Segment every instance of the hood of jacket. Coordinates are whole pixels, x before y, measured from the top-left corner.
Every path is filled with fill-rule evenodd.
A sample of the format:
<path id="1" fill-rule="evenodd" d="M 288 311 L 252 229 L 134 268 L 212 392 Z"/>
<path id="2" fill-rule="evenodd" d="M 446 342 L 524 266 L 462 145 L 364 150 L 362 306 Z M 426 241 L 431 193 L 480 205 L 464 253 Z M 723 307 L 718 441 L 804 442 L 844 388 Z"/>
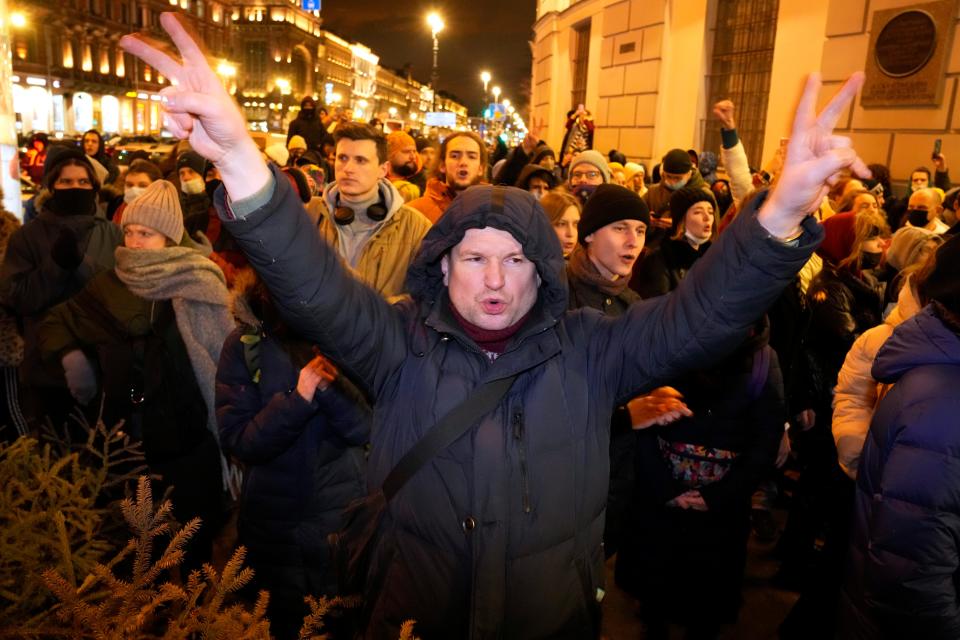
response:
<path id="1" fill-rule="evenodd" d="M 382 199 L 388 211 L 387 215 L 384 221 L 390 220 L 404 203 L 403 197 L 394 185 L 387 178 L 381 178 L 378 182 L 378 188 Z M 324 190 L 322 196 L 331 215 L 336 209 L 340 191 L 336 182 L 331 182 Z"/>
<path id="2" fill-rule="evenodd" d="M 896 327 L 906 320 L 915 315 L 920 311 L 920 303 L 914 295 L 908 279 L 902 286 L 898 296 L 897 304 L 890 312 L 884 322 L 892 327 Z"/>
<path id="3" fill-rule="evenodd" d="M 532 194 L 512 187 L 476 185 L 460 193 L 443 215 L 428 232 L 407 274 L 406 289 L 416 301 L 435 301 L 445 288 L 440 263 L 443 256 L 462 240 L 467 230 L 489 227 L 509 232 L 523 247 L 524 255 L 535 264 L 542 281 L 538 294 L 538 300 L 546 312 L 555 318 L 560 318 L 567 308 L 568 291 L 562 251 L 555 232 L 537 200 Z"/>
<path id="4" fill-rule="evenodd" d="M 534 176 L 538 176 L 545 180 L 548 184 L 550 189 L 556 188 L 557 184 L 556 176 L 549 170 L 537 164 L 528 164 L 521 170 L 515 186 L 526 191 L 529 187 L 529 182 Z"/>
<path id="5" fill-rule="evenodd" d="M 960 365 L 960 337 L 945 325 L 937 316 L 932 306 L 928 305 L 917 314 L 901 323 L 879 351 L 873 365 L 872 372 L 873 377 L 880 382 L 889 383 L 895 382 L 909 371 L 917 367 L 927 365 L 947 364 Z"/>

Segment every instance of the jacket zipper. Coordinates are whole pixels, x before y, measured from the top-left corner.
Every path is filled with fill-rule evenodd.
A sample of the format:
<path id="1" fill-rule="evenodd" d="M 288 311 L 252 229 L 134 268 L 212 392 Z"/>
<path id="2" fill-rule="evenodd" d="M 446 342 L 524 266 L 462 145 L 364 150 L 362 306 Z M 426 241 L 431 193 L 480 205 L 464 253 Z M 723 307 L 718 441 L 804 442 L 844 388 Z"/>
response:
<path id="1" fill-rule="evenodd" d="M 523 415 L 521 409 L 516 409 L 513 414 L 513 434 L 518 446 L 521 477 L 521 481 L 523 512 L 528 515 L 532 509 L 529 496 L 529 487 L 527 475 L 527 466 L 525 446 L 523 438 Z"/>

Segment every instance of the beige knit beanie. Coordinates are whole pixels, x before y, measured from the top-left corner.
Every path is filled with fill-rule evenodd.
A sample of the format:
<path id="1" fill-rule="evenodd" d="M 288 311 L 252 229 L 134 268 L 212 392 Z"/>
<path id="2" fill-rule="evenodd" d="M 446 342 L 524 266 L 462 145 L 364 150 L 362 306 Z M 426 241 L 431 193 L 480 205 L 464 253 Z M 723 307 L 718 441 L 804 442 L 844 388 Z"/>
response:
<path id="1" fill-rule="evenodd" d="M 180 204 L 178 190 L 173 184 L 165 180 L 157 180 L 149 185 L 141 195 L 128 205 L 123 213 L 122 222 L 124 227 L 130 224 L 137 224 L 156 230 L 176 244 L 180 243 L 184 231 L 183 216 Z"/>

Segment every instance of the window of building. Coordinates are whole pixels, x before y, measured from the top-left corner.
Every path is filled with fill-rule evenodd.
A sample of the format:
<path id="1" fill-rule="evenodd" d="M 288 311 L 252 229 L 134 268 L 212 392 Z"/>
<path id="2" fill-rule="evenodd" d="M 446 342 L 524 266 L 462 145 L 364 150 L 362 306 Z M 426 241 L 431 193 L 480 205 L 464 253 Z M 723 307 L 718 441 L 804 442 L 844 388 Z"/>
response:
<path id="1" fill-rule="evenodd" d="M 83 71 L 92 71 L 93 67 L 92 54 L 91 47 L 89 43 L 84 43 L 82 50 L 82 56 L 81 67 Z"/>
<path id="2" fill-rule="evenodd" d="M 62 44 L 62 66 L 65 68 L 74 68 L 74 61 L 73 44 L 69 37 L 64 37 Z"/>
<path id="3" fill-rule="evenodd" d="M 574 40 L 572 66 L 572 96 L 571 109 L 580 104 L 585 103 L 588 71 L 590 35 L 591 22 L 588 20 L 574 27 Z"/>
<path id="4" fill-rule="evenodd" d="M 266 41 L 251 41 L 247 43 L 244 57 L 243 66 L 248 84 L 250 89 L 259 90 L 264 89 L 266 84 L 266 62 L 268 58 Z"/>
<path id="5" fill-rule="evenodd" d="M 106 75 L 110 73 L 110 60 L 109 51 L 106 46 L 101 46 L 99 52 L 99 73 Z"/>
<path id="6" fill-rule="evenodd" d="M 708 80 L 709 106 L 724 98 L 735 102 L 737 129 L 748 156 L 759 164 L 762 152 L 777 24 L 778 0 L 718 0 L 713 50 Z M 703 149 L 715 149 L 721 147 L 719 126 L 707 125 L 704 132 Z"/>
<path id="7" fill-rule="evenodd" d="M 117 77 L 125 77 L 125 55 L 122 49 L 117 49 L 116 54 L 115 73 Z"/>

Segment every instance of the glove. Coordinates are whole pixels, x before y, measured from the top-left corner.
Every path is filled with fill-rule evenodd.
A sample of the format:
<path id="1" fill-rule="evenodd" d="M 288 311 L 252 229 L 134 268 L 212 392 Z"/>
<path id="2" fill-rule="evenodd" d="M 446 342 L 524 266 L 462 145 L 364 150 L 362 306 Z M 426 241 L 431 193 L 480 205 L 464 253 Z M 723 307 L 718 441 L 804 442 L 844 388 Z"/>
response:
<path id="1" fill-rule="evenodd" d="M 64 355 L 61 361 L 69 391 L 75 400 L 82 405 L 88 404 L 97 394 L 97 382 L 96 375 L 90 362 L 84 353 L 80 350 L 75 350 Z"/>
<path id="2" fill-rule="evenodd" d="M 75 270 L 83 261 L 83 254 L 79 248 L 79 239 L 76 233 L 71 229 L 67 227 L 61 227 L 60 231 L 53 243 L 51 249 L 51 255 L 55 263 L 63 269 L 69 271 Z"/>

